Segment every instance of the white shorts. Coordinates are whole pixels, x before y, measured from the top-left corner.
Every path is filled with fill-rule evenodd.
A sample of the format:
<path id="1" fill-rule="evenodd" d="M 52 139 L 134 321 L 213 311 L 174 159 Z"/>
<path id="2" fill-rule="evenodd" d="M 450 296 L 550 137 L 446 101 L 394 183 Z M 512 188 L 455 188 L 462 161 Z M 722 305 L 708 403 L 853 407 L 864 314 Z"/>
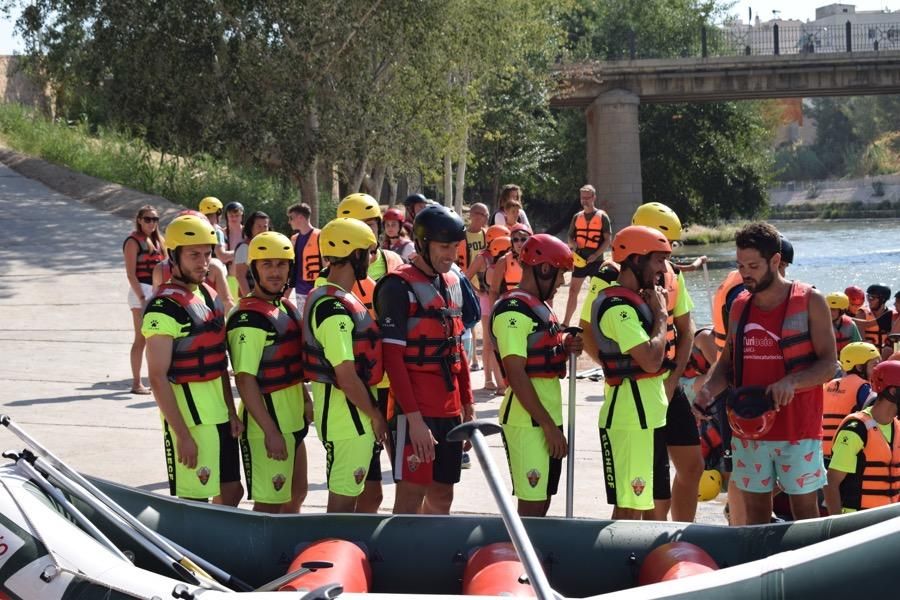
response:
<path id="1" fill-rule="evenodd" d="M 129 287 L 127 299 L 130 309 L 142 310 L 147 302 L 152 296 L 152 286 L 148 284 L 139 283 L 145 299 L 142 303 L 135 294 L 133 290 Z"/>

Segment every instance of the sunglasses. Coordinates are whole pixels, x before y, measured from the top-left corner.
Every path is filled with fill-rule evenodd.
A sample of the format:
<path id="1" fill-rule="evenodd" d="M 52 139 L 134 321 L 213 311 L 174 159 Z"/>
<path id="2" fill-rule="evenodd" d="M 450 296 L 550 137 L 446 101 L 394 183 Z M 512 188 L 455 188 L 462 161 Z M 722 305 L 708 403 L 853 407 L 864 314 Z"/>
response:
<path id="1" fill-rule="evenodd" d="M 524 242 L 528 240 L 528 237 L 526 236 L 524 237 L 515 237 L 511 238 L 511 241 L 514 242 Z"/>
<path id="2" fill-rule="evenodd" d="M 140 219 L 145 223 L 158 223 L 160 219 L 158 218 L 160 217 L 151 217 L 145 216 Z"/>

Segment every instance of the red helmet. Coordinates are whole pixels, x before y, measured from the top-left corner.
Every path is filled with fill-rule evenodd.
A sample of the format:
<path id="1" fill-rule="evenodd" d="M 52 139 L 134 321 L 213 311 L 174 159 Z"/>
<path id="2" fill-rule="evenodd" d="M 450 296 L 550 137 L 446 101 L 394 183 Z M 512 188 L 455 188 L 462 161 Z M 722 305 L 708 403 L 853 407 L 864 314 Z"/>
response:
<path id="1" fill-rule="evenodd" d="M 510 238 L 517 232 L 523 231 L 527 233 L 529 236 L 533 235 L 532 229 L 527 225 L 523 223 L 517 223 L 510 228 Z"/>
<path id="2" fill-rule="evenodd" d="M 881 397 L 886 397 L 896 403 L 900 403 L 900 361 L 894 360 L 888 360 L 878 364 L 873 370 L 871 384 L 873 390 Z"/>
<path id="3" fill-rule="evenodd" d="M 733 391 L 726 403 L 726 411 L 729 422 L 734 433 L 739 438 L 752 440 L 759 439 L 771 430 L 777 415 L 772 400 L 766 393 L 766 388 L 762 386 L 745 386 Z"/>
<path id="4" fill-rule="evenodd" d="M 383 216 L 383 221 L 396 221 L 402 223 L 405 221 L 405 214 L 401 209 L 394 207 L 391 208 L 387 209 Z"/>
<path id="5" fill-rule="evenodd" d="M 492 241 L 497 238 L 506 236 L 507 238 L 510 234 L 510 230 L 506 226 L 500 225 L 493 225 L 488 227 L 485 234 L 485 244 L 489 247 Z"/>
<path id="6" fill-rule="evenodd" d="M 856 286 L 848 286 L 844 291 L 850 301 L 851 304 L 856 305 L 862 305 L 865 301 L 865 293 L 860 287 Z"/>
<path id="7" fill-rule="evenodd" d="M 573 269 L 573 254 L 570 248 L 556 237 L 546 234 L 538 234 L 529 238 L 522 247 L 520 254 L 520 260 L 524 265 L 534 266 L 548 264 L 558 269 L 569 271 Z"/>
<path id="8" fill-rule="evenodd" d="M 649 227 L 632 225 L 624 228 L 617 233 L 613 240 L 613 260 L 621 264 L 631 255 L 646 255 L 656 252 L 672 253 L 671 245 L 665 235 L 658 230 Z"/>

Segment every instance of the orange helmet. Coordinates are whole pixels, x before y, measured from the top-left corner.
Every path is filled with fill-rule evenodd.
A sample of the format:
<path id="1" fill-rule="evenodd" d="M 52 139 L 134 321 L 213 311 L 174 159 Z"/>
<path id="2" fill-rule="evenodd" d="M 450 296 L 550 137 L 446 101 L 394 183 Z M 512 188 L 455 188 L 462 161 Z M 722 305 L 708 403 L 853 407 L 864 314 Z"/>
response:
<path id="1" fill-rule="evenodd" d="M 509 251 L 511 248 L 511 240 L 509 236 L 502 236 L 494 239 L 489 243 L 488 250 L 490 255 L 496 258 L 503 253 Z"/>
<path id="2" fill-rule="evenodd" d="M 613 241 L 613 260 L 619 263 L 623 262 L 631 255 L 647 255 L 654 252 L 672 253 L 671 245 L 663 233 L 650 227 L 633 225 L 622 229 L 616 235 Z"/>
<path id="3" fill-rule="evenodd" d="M 510 235 L 510 229 L 502 225 L 493 225 L 488 227 L 485 234 L 485 243 L 489 248 L 492 241 L 497 238 Z"/>

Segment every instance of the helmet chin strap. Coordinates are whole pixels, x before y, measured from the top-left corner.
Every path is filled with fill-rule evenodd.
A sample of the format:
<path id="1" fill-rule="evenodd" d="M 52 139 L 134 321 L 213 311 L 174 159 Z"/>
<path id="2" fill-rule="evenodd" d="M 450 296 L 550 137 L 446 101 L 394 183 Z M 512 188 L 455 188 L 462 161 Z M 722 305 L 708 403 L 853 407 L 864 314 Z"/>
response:
<path id="1" fill-rule="evenodd" d="M 279 291 L 271 291 L 264 286 L 256 268 L 256 265 L 251 263 L 250 268 L 251 273 L 256 283 L 255 282 L 256 287 L 275 299 L 281 296 L 288 286 L 287 281 L 285 284 Z"/>
<path id="2" fill-rule="evenodd" d="M 544 275 L 540 267 L 533 267 L 532 271 L 535 277 L 535 282 L 538 292 L 538 297 L 542 302 L 546 302 L 550 297 L 553 291 L 553 284 L 557 277 L 558 273 L 558 268 L 551 268 L 548 274 Z M 546 291 L 541 282 L 549 282 Z"/>
<path id="3" fill-rule="evenodd" d="M 430 254 L 428 250 L 428 243 L 427 239 L 422 245 L 417 239 L 415 245 L 417 254 L 422 257 L 422 258 L 431 271 L 436 274 L 437 272 L 433 265 L 431 261 Z"/>

